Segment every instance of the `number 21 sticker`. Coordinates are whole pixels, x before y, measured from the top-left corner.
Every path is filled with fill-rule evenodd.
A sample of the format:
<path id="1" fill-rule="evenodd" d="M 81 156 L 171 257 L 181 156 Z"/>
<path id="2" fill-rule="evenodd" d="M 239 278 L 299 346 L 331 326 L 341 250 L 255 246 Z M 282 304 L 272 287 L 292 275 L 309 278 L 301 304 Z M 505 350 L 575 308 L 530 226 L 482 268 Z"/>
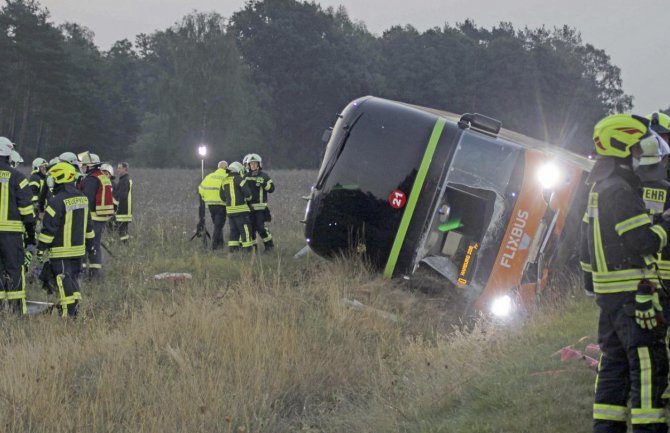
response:
<path id="1" fill-rule="evenodd" d="M 390 194 L 389 198 L 389 202 L 392 207 L 396 209 L 400 209 L 404 207 L 406 203 L 406 194 L 400 190 L 395 190 Z"/>

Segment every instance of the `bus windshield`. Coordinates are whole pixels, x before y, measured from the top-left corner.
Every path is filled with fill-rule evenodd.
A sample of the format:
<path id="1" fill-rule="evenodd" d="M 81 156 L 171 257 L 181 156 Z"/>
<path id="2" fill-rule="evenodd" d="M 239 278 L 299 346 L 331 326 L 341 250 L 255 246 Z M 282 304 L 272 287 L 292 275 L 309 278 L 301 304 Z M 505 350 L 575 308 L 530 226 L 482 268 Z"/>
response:
<path id="1" fill-rule="evenodd" d="M 510 216 L 520 189 L 523 176 L 523 150 L 518 146 L 504 140 L 483 135 L 476 132 L 464 131 L 449 167 L 428 230 L 425 234 L 415 265 L 415 269 L 421 261 L 441 273 L 454 285 L 475 287 L 479 293 L 484 288 L 494 262 Z"/>

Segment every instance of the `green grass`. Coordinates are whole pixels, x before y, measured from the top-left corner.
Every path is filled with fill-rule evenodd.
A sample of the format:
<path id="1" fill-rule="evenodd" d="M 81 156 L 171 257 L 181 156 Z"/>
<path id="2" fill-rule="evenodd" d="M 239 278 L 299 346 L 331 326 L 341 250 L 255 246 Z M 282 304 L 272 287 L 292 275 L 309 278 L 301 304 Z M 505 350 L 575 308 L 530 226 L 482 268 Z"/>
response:
<path id="1" fill-rule="evenodd" d="M 594 375 L 582 362 L 561 363 L 553 353 L 587 335 L 594 336 L 597 311 L 592 302 L 564 285 L 564 296 L 543 305 L 521 326 L 502 326 L 482 318 L 467 326 L 453 326 L 459 322 L 449 302 L 410 289 L 403 281 L 390 281 L 370 272 L 363 264 L 350 260 L 328 262 L 313 256 L 294 261 L 292 254 L 303 246 L 300 223 L 305 203 L 299 197 L 307 192 L 316 173 L 291 171 L 273 173 L 279 189 L 270 199 L 275 219 L 271 225 L 278 247 L 277 254 L 246 257 L 204 251 L 199 242 L 189 240 L 198 218 L 193 186 L 194 172 L 138 170 L 132 173 L 137 185 L 136 203 L 144 203 L 131 227 L 132 241 L 127 247 L 107 239 L 116 258 L 108 260 L 102 281 L 82 282 L 82 314 L 75 322 L 50 315 L 22 318 L 3 313 L 0 335 L 0 354 L 6 373 L 0 377 L 0 430 L 10 432 L 412 432 L 512 432 L 589 431 Z M 394 313 L 399 319 L 394 322 L 371 310 L 356 310 L 343 305 L 342 298 L 355 299 L 378 310 Z M 180 283 L 153 280 L 160 272 L 189 272 L 194 278 Z M 30 299 L 48 299 L 36 286 L 28 288 Z"/>
<path id="2" fill-rule="evenodd" d="M 480 365 L 480 371 L 455 395 L 448 394 L 424 415 L 429 421 L 421 431 L 430 432 L 552 432 L 559 431 L 586 432 L 591 431 L 590 419 L 595 372 L 589 369 L 582 360 L 572 360 L 561 364 L 558 356 L 551 356 L 561 347 L 575 344 L 584 337 L 590 337 L 588 342 L 595 342 L 597 309 L 590 299 L 581 299 L 569 303 L 557 311 L 546 307 L 539 311 L 523 328 L 516 330 L 496 330 L 502 334 L 487 343 L 486 361 Z M 577 344 L 577 349 L 582 349 L 585 344 Z"/>

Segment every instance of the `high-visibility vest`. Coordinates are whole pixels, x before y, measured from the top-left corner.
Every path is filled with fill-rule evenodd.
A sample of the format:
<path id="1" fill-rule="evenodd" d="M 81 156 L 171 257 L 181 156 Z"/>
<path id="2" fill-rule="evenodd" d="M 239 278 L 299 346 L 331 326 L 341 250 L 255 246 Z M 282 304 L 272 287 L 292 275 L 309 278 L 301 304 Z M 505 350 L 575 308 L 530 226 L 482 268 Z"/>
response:
<path id="1" fill-rule="evenodd" d="M 222 184 L 228 175 L 225 169 L 217 169 L 216 171 L 209 174 L 203 179 L 198 188 L 198 191 L 202 199 L 207 206 L 214 205 L 224 205 L 220 193 Z"/>
<path id="2" fill-rule="evenodd" d="M 108 176 L 98 169 L 91 174 L 91 176 L 96 177 L 100 184 L 97 191 L 95 199 L 95 209 L 91 214 L 91 219 L 98 221 L 108 221 L 114 213 L 114 208 L 112 183 Z"/>

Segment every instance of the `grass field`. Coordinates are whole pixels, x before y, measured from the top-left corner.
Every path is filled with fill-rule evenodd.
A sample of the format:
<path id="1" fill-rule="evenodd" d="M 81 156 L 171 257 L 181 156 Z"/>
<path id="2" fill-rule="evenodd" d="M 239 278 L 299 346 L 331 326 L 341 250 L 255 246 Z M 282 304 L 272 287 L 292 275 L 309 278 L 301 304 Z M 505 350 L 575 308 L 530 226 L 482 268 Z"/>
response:
<path id="1" fill-rule="evenodd" d="M 569 287 L 558 288 L 567 295 L 546 303 L 522 326 L 505 326 L 482 318 L 467 327 L 450 325 L 457 322 L 442 301 L 408 289 L 403 282 L 384 280 L 352 260 L 328 262 L 312 255 L 297 261 L 291 256 L 303 246 L 301 223 L 305 203 L 300 197 L 307 194 L 316 174 L 309 171 L 271 171 L 278 188 L 270 201 L 274 217 L 271 228 L 278 247 L 277 254 L 230 258 L 226 252 L 205 252 L 198 241 L 189 242 L 197 221 L 197 171 L 134 169 L 136 218 L 131 227 L 132 240 L 127 247 L 106 239 L 115 257 L 107 257 L 104 279 L 92 283 L 82 282 L 83 301 L 80 316 L 75 322 L 48 315 L 20 318 L 5 313 L 0 338 L 0 352 L 5 372 L 0 378 L 0 431 L 17 432 L 520 432 L 589 431 L 594 373 L 578 361 L 565 365 L 552 353 L 595 332 L 596 306 Z M 163 272 L 189 272 L 194 279 L 179 283 L 153 280 L 153 275 Z M 355 310 L 342 303 L 343 298 L 355 299 L 378 310 L 396 314 L 396 322 L 372 310 Z M 47 299 L 38 287 L 29 287 L 29 299 Z"/>

